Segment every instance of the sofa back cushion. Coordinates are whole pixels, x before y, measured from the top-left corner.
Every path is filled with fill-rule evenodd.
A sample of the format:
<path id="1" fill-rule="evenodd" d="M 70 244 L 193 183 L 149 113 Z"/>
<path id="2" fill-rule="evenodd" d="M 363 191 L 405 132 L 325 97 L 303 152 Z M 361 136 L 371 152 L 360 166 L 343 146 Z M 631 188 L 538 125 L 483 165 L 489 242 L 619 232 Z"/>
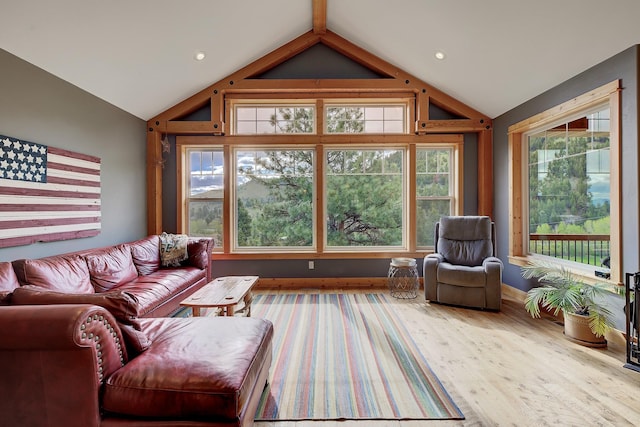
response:
<path id="1" fill-rule="evenodd" d="M 8 302 L 8 298 L 12 291 L 20 286 L 16 276 L 11 263 L 9 262 L 0 262 L 0 305 L 6 305 Z"/>
<path id="2" fill-rule="evenodd" d="M 140 276 L 145 276 L 159 270 L 160 266 L 160 240 L 158 235 L 154 235 L 126 244 L 129 246 L 134 264 Z"/>
<path id="3" fill-rule="evenodd" d="M 101 293 L 85 294 L 80 294 L 66 293 L 47 290 L 37 287 L 26 285 L 18 288 L 14 290 L 11 301 L 12 305 L 44 305 L 67 304 L 84 304 L 97 305 L 102 307 L 109 311 L 119 322 L 125 323 L 129 323 L 139 315 L 138 310 L 138 304 L 136 298 L 128 292 L 114 291 Z"/>
<path id="4" fill-rule="evenodd" d="M 89 271 L 85 259 L 79 255 L 60 255 L 37 259 L 24 259 L 13 261 L 13 267 L 19 282 L 22 285 L 31 285 L 50 290 L 61 292 L 87 294 L 95 292 L 90 280 Z"/>
<path id="5" fill-rule="evenodd" d="M 124 245 L 118 245 L 95 251 L 86 255 L 85 256 L 90 275 L 91 282 L 96 292 L 105 292 L 123 283 L 129 282 L 138 277 L 138 272 L 133 262 L 130 248 Z"/>
<path id="6" fill-rule="evenodd" d="M 437 246 L 437 252 L 444 256 L 447 262 L 458 265 L 473 266 L 481 265 L 484 259 L 493 255 L 492 230 L 492 226 L 491 219 L 486 216 L 456 216 L 451 217 L 441 217 L 439 224 Z"/>

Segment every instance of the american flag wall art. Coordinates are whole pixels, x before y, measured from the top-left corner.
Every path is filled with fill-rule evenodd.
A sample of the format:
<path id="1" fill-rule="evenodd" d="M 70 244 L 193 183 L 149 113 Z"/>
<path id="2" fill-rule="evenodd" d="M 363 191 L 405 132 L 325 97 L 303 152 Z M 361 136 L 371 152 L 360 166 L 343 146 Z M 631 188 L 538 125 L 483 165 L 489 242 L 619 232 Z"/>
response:
<path id="1" fill-rule="evenodd" d="M 94 236 L 99 234 L 101 226 L 100 158 L 77 153 L 40 144 L 0 135 L 0 247 L 11 247 L 34 243 Z"/>

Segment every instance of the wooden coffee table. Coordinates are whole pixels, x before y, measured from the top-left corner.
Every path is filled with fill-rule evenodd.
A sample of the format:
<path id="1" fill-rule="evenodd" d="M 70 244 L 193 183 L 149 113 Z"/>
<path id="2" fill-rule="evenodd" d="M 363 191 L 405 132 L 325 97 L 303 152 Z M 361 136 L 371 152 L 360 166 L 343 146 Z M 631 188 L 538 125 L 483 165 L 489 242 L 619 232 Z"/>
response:
<path id="1" fill-rule="evenodd" d="M 207 284 L 180 303 L 181 306 L 192 307 L 193 317 L 201 316 L 201 308 L 221 308 L 221 315 L 232 316 L 236 313 L 235 307 L 240 301 L 244 301 L 244 307 L 242 310 L 246 316 L 250 317 L 250 307 L 252 299 L 251 290 L 258 280 L 259 276 L 228 276 L 217 278 Z"/>

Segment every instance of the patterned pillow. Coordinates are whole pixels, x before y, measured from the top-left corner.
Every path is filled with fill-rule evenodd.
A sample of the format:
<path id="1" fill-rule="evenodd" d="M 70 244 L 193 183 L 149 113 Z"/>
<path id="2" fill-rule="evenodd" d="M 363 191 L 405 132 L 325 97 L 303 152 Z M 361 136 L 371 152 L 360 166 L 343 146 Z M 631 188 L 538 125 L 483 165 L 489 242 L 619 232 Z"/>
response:
<path id="1" fill-rule="evenodd" d="M 161 265 L 164 267 L 180 267 L 180 263 L 189 257 L 187 248 L 189 239 L 187 235 L 181 234 L 170 234 L 163 232 L 160 236 L 160 249 Z"/>

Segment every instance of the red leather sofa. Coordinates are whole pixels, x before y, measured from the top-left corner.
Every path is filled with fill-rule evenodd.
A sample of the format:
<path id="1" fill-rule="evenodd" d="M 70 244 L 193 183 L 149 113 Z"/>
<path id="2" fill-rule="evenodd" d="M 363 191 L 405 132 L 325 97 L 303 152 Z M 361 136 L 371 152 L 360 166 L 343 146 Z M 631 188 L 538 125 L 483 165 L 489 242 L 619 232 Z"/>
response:
<path id="1" fill-rule="evenodd" d="M 21 259 L 10 262 L 15 275 L 8 270 L 8 263 L 0 263 L 0 304 L 10 296 L 13 304 L 81 303 L 102 305 L 112 302 L 122 307 L 126 304 L 130 317 L 161 317 L 169 315 L 177 310 L 181 301 L 211 280 L 210 258 L 214 243 L 212 238 L 190 239 L 187 246 L 188 258 L 177 267 L 165 267 L 161 266 L 160 239 L 157 234 L 136 241 L 117 245 L 36 259 Z"/>
<path id="2" fill-rule="evenodd" d="M 164 317 L 177 309 L 181 300 L 211 280 L 210 259 L 213 239 L 192 240 L 188 245 L 188 258 L 178 267 L 161 267 L 158 235 L 115 246 L 31 260 L 0 262 L 0 366 L 6 367 L 0 377 L 0 426 L 80 427 L 151 426 L 251 426 L 271 366 L 273 325 L 266 319 L 228 317 L 176 318 Z"/>
<path id="3" fill-rule="evenodd" d="M 123 344 L 127 339 L 117 321 L 106 309 L 97 306 L 56 304 L 52 305 L 0 307 L 0 365 L 5 368 L 0 380 L 0 426 L 38 427 L 205 426 L 251 426 L 271 364 L 273 325 L 266 319 L 228 317 L 176 318 L 139 318 L 139 331 L 151 342 L 145 350 L 138 352 Z"/>

